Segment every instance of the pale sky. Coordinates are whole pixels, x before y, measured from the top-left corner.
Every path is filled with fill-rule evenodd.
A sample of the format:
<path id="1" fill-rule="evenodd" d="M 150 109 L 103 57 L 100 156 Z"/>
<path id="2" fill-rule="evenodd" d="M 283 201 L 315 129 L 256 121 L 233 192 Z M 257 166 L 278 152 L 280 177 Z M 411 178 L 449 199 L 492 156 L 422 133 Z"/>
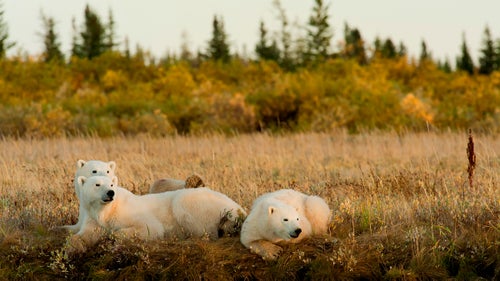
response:
<path id="1" fill-rule="evenodd" d="M 26 52 L 32 55 L 40 54 L 43 49 L 41 11 L 56 20 L 56 30 L 60 37 L 63 53 L 69 54 L 72 32 L 71 21 L 74 16 L 79 27 L 83 22 L 83 14 L 86 3 L 96 11 L 104 22 L 107 22 L 108 10 L 112 10 L 116 24 L 116 32 L 120 41 L 127 37 L 133 52 L 137 44 L 150 51 L 158 58 L 169 52 L 180 53 L 182 32 L 186 33 L 192 51 L 205 50 L 211 36 L 213 15 L 222 16 L 232 50 L 242 52 L 245 48 L 247 53 L 253 56 L 253 51 L 259 35 L 259 20 L 263 20 L 270 31 L 279 31 L 279 23 L 276 10 L 270 0 L 87 0 L 0 0 L 3 6 L 11 40 L 18 44 L 8 54 Z M 330 21 L 334 34 L 332 44 L 336 47 L 343 38 L 344 22 L 359 29 L 365 41 L 372 44 L 377 35 L 382 39 L 390 37 L 397 46 L 401 40 L 407 47 L 410 55 L 418 57 L 421 50 L 421 40 L 425 41 L 434 58 L 442 59 L 448 57 L 453 66 L 459 52 L 464 32 L 470 52 L 475 59 L 478 55 L 485 28 L 488 24 L 494 39 L 500 39 L 500 0 L 330 0 L 325 0 L 330 6 Z M 305 26 L 314 4 L 314 0 L 280 0 L 290 21 Z"/>

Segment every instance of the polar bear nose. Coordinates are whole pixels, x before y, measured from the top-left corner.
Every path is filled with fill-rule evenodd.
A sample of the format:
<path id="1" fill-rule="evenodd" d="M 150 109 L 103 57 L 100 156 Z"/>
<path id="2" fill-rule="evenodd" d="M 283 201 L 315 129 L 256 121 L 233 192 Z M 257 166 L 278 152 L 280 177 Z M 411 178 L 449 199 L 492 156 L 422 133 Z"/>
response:
<path id="1" fill-rule="evenodd" d="M 112 198 L 114 195 L 115 194 L 113 190 L 110 190 L 106 193 L 108 197 Z"/>
<path id="2" fill-rule="evenodd" d="M 300 228 L 297 228 L 290 236 L 293 238 L 297 238 L 300 234 L 302 231 Z"/>

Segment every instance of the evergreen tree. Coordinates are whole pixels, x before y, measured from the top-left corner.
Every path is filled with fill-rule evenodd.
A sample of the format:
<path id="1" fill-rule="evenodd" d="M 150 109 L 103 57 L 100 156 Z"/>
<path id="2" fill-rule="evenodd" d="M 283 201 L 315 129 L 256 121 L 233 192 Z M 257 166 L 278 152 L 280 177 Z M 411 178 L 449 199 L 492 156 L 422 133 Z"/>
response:
<path id="1" fill-rule="evenodd" d="M 382 44 L 381 40 L 377 35 L 373 43 L 373 48 L 372 59 L 374 58 L 381 57 L 382 53 Z"/>
<path id="2" fill-rule="evenodd" d="M 124 40 L 124 54 L 125 58 L 130 59 L 131 57 L 130 45 L 128 37 L 126 36 Z"/>
<path id="3" fill-rule="evenodd" d="M 402 41 L 401 41 L 398 48 L 397 53 L 398 56 L 401 57 L 406 56 L 407 54 L 407 48 Z"/>
<path id="4" fill-rule="evenodd" d="M 328 12 L 329 6 L 323 3 L 323 0 L 315 0 L 315 5 L 313 8 L 312 15 L 309 17 L 307 33 L 308 50 L 309 54 L 314 61 L 321 60 L 327 58 L 330 54 L 330 45 L 333 33 L 328 22 L 329 18 Z"/>
<path id="5" fill-rule="evenodd" d="M 44 28 L 43 41 L 44 39 L 44 47 L 43 58 L 45 62 L 55 61 L 60 62 L 64 61 L 64 56 L 60 49 L 60 44 L 58 36 L 55 30 L 55 22 L 53 18 L 47 16 L 42 13 L 41 15 Z"/>
<path id="6" fill-rule="evenodd" d="M 461 48 L 461 55 L 457 58 L 456 67 L 457 70 L 465 71 L 470 74 L 474 74 L 474 65 L 471 56 L 470 56 L 466 42 L 465 35 L 463 35 L 463 42 Z"/>
<path id="7" fill-rule="evenodd" d="M 255 48 L 255 52 L 257 55 L 258 59 L 263 60 L 270 60 L 278 62 L 280 58 L 280 52 L 277 46 L 277 44 L 276 40 L 273 40 L 271 44 L 269 44 L 267 34 L 268 32 L 263 21 L 261 21 L 260 24 L 259 32 L 260 32 L 259 40 Z"/>
<path id="8" fill-rule="evenodd" d="M 101 21 L 98 15 L 87 5 L 84 12 L 84 21 L 83 30 L 79 33 L 80 37 L 73 36 L 73 41 L 72 54 L 79 57 L 84 58 L 91 59 L 100 55 L 111 48 L 106 41 L 106 27 Z M 76 26 L 72 27 L 76 30 Z"/>
<path id="9" fill-rule="evenodd" d="M 189 44 L 190 45 L 187 31 L 183 31 L 181 34 L 181 45 L 180 47 L 181 51 L 180 55 L 180 59 L 186 61 L 190 61 L 193 59 L 193 55 L 189 48 Z"/>
<path id="10" fill-rule="evenodd" d="M 478 72 L 481 74 L 488 75 L 495 70 L 498 69 L 498 65 L 496 65 L 496 58 L 497 56 L 495 52 L 495 48 L 494 44 L 490 31 L 487 26 L 484 31 L 483 45 L 480 51 L 479 64 L 479 68 Z"/>
<path id="11" fill-rule="evenodd" d="M 394 44 L 390 38 L 389 38 L 384 41 L 384 42 L 381 49 L 381 55 L 383 58 L 387 58 L 391 59 L 396 58 L 397 54 L 395 45 Z"/>
<path id="12" fill-rule="evenodd" d="M 364 42 L 358 29 L 357 28 L 351 29 L 346 22 L 345 24 L 344 31 L 345 46 L 344 47 L 344 56 L 349 59 L 355 59 L 359 64 L 363 65 L 367 63 L 367 58 L 364 45 Z"/>
<path id="13" fill-rule="evenodd" d="M 105 25 L 106 30 L 105 37 L 105 46 L 106 50 L 112 51 L 119 44 L 116 42 L 116 38 L 115 27 L 116 23 L 111 9 L 109 9 L 108 14 L 108 22 L 106 26 Z"/>
<path id="14" fill-rule="evenodd" d="M 278 12 L 278 18 L 281 23 L 280 38 L 281 48 L 280 52 L 281 52 L 280 66 L 287 70 L 292 70 L 296 67 L 291 53 L 292 39 L 291 34 L 289 30 L 289 22 L 286 13 L 279 0 L 274 0 L 273 3 Z"/>
<path id="15" fill-rule="evenodd" d="M 495 55 L 495 70 L 500 70 L 500 39 L 498 39 L 496 40 Z"/>
<path id="16" fill-rule="evenodd" d="M 8 50 L 14 46 L 16 44 L 13 42 L 9 42 L 8 39 L 9 39 L 8 26 L 6 22 L 5 23 L 4 15 L 3 4 L 4 3 L 0 2 L 0 59 L 1 59 L 5 58 L 7 50 Z"/>
<path id="17" fill-rule="evenodd" d="M 76 24 L 76 20 L 73 16 L 72 21 L 72 32 L 71 51 L 71 57 L 83 57 L 83 56 L 80 52 L 80 50 L 78 42 L 78 30 Z"/>
<path id="18" fill-rule="evenodd" d="M 419 58 L 420 63 L 424 62 L 425 61 L 431 60 L 431 56 L 427 49 L 427 46 L 424 40 L 423 39 L 421 43 L 421 47 L 420 60 Z"/>
<path id="19" fill-rule="evenodd" d="M 439 61 L 438 60 L 437 67 L 437 68 L 446 73 L 451 73 L 452 71 L 451 66 L 448 60 L 448 58 L 445 58 L 443 62 Z"/>
<path id="20" fill-rule="evenodd" d="M 211 59 L 219 61 L 228 62 L 230 58 L 229 46 L 227 42 L 227 36 L 224 29 L 224 24 L 222 18 L 220 19 L 216 16 L 214 16 L 213 23 L 212 38 L 209 42 L 208 50 L 207 54 Z"/>

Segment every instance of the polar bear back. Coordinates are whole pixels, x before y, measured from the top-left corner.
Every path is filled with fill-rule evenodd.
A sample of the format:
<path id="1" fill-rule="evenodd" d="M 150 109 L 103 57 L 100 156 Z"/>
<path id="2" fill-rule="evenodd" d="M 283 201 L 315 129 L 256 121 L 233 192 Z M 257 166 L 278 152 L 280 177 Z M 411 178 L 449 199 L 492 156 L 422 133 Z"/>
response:
<path id="1" fill-rule="evenodd" d="M 222 218 L 229 212 L 230 216 L 234 219 L 240 216 L 246 216 L 246 213 L 241 206 L 225 195 L 221 193 L 204 187 L 193 189 L 184 189 L 172 191 L 175 195 L 172 200 L 172 212 L 177 221 L 182 222 L 182 225 L 189 234 L 198 237 L 207 234 L 211 237 L 218 237 L 218 225 Z"/>
<path id="2" fill-rule="evenodd" d="M 260 202 L 269 200 L 271 199 L 280 201 L 284 203 L 295 207 L 296 208 L 303 209 L 305 201 L 308 196 L 300 192 L 290 189 L 282 189 L 277 191 L 269 193 L 266 193 L 260 196 L 255 200 L 254 205 L 260 204 Z"/>

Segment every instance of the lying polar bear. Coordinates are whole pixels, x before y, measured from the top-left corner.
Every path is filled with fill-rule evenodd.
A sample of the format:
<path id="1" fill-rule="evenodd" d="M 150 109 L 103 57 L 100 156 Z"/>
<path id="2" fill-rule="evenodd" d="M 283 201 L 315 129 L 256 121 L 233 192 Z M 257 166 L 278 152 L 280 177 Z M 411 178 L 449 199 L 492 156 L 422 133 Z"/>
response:
<path id="1" fill-rule="evenodd" d="M 250 249 L 254 253 L 258 254 L 267 260 L 273 260 L 277 258 L 282 248 L 275 243 L 296 243 L 311 235 L 322 234 L 327 232 L 330 219 L 330 209 L 324 200 L 317 196 L 311 196 L 289 189 L 284 189 L 278 191 L 262 195 L 255 200 L 248 216 L 242 226 L 240 240 L 245 247 Z"/>
<path id="2" fill-rule="evenodd" d="M 225 234 L 220 231 L 239 226 L 242 219 L 246 214 L 242 207 L 225 195 L 207 188 L 185 189 L 161 193 L 138 196 L 123 188 L 117 186 L 117 179 L 104 176 L 82 177 L 77 178 L 77 183 L 81 191 L 81 202 L 90 218 L 96 221 L 98 225 L 108 231 L 129 237 L 136 236 L 142 239 L 155 239 L 167 237 L 176 237 L 180 238 L 193 237 L 201 237 L 206 235 L 214 240 Z M 82 225 L 80 231 L 71 238 L 70 243 L 77 251 L 96 243 L 100 237 L 94 226 L 90 225 Z M 219 225 L 223 218 L 224 225 Z"/>
<path id="3" fill-rule="evenodd" d="M 171 191 L 180 189 L 185 188 L 195 188 L 199 187 L 206 186 L 203 180 L 198 174 L 193 174 L 187 177 L 185 181 L 171 178 L 163 178 L 155 181 L 151 186 L 148 193 L 159 193 L 167 191 Z"/>
<path id="4" fill-rule="evenodd" d="M 74 182 L 75 191 L 78 198 L 80 202 L 79 207 L 78 222 L 73 225 L 67 225 L 61 226 L 67 229 L 74 233 L 78 232 L 83 224 L 95 223 L 92 221 L 88 222 L 89 218 L 85 210 L 83 207 L 81 201 L 81 187 L 77 183 L 77 178 L 81 176 L 89 177 L 94 176 L 106 176 L 111 178 L 115 177 L 116 164 L 114 161 L 106 162 L 95 160 L 86 161 L 82 160 L 78 160 L 76 164 L 77 169 L 75 173 Z"/>

